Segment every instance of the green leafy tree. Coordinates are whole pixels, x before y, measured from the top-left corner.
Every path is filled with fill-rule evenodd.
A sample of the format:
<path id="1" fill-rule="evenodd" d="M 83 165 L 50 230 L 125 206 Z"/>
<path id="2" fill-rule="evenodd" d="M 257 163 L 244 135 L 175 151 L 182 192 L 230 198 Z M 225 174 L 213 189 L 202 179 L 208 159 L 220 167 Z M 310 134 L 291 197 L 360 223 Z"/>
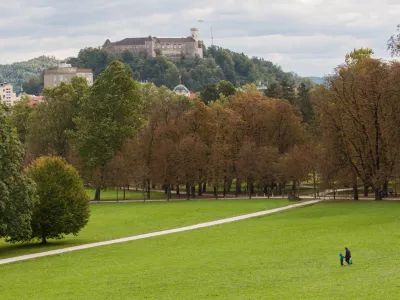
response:
<path id="1" fill-rule="evenodd" d="M 138 83 L 131 78 L 132 71 L 127 69 L 124 64 L 118 61 L 114 61 L 107 68 L 98 78 L 95 82 L 86 101 L 83 103 L 81 111 L 79 115 L 76 119 L 77 131 L 75 135 L 75 141 L 78 152 L 87 170 L 96 171 L 99 175 L 96 181 L 97 190 L 95 199 L 100 200 L 100 188 L 103 184 L 104 174 L 107 165 L 121 148 L 123 142 L 126 138 L 131 137 L 136 133 L 140 122 L 140 113 L 142 106 L 140 102 L 140 89 Z"/>
<path id="2" fill-rule="evenodd" d="M 372 49 L 366 48 L 362 48 L 358 49 L 355 49 L 351 52 L 345 55 L 345 61 L 348 66 L 355 66 L 360 63 L 364 61 L 366 59 L 370 59 L 372 54 L 374 54 L 374 52 Z"/>
<path id="3" fill-rule="evenodd" d="M 81 78 L 73 78 L 71 84 L 63 83 L 53 88 L 47 88 L 43 90 L 44 101 L 38 105 L 33 113 L 30 121 L 29 150 L 31 156 L 35 157 L 48 154 L 60 156 L 66 158 L 70 152 L 69 136 L 69 132 L 75 129 L 73 118 L 77 116 L 81 103 L 88 92 L 89 88 L 85 79 Z"/>
<path id="4" fill-rule="evenodd" d="M 28 105 L 29 99 L 28 97 L 24 96 L 22 96 L 20 101 L 17 102 L 12 108 L 12 113 L 10 117 L 10 120 L 12 127 L 15 127 L 17 131 L 19 139 L 23 145 L 25 142 L 29 132 L 29 119 L 32 112 L 32 108 Z"/>
<path id="5" fill-rule="evenodd" d="M 218 99 L 218 93 L 217 86 L 214 84 L 206 84 L 200 94 L 200 96 L 203 102 L 207 104 Z"/>
<path id="6" fill-rule="evenodd" d="M 292 79 L 288 76 L 284 76 L 284 77 L 281 82 L 281 85 L 283 93 L 283 99 L 287 100 L 292 104 L 294 104 L 295 100 L 295 83 L 293 79 Z"/>
<path id="7" fill-rule="evenodd" d="M 267 90 L 266 89 L 265 94 L 267 97 L 279 99 L 283 99 L 284 95 L 283 94 L 283 90 L 281 85 L 279 84 L 281 83 L 273 82 L 269 85 L 269 86 Z"/>
<path id="8" fill-rule="evenodd" d="M 0 237 L 4 238 L 8 241 L 12 242 L 21 241 L 28 239 L 32 232 L 31 227 L 32 210 L 35 199 L 35 191 L 34 184 L 31 180 L 20 173 L 21 162 L 23 158 L 23 151 L 22 146 L 17 136 L 16 130 L 12 128 L 7 119 L 1 106 L 0 107 Z"/>
<path id="9" fill-rule="evenodd" d="M 311 102 L 310 95 L 310 91 L 311 87 L 306 85 L 305 83 L 301 83 L 299 87 L 298 88 L 297 99 L 297 103 L 303 116 L 303 121 L 308 124 L 310 124 L 312 120 L 314 115 L 313 108 Z"/>
<path id="10" fill-rule="evenodd" d="M 44 81 L 43 72 L 40 76 L 36 76 L 32 77 L 27 81 L 23 82 L 22 87 L 24 92 L 31 95 L 40 95 L 44 87 Z"/>
<path id="11" fill-rule="evenodd" d="M 222 94 L 226 97 L 230 96 L 235 94 L 236 90 L 234 86 L 231 82 L 223 80 L 219 82 L 217 86 L 217 91 L 218 95 L 221 94 Z"/>
<path id="12" fill-rule="evenodd" d="M 39 201 L 34 206 L 32 222 L 32 234 L 30 239 L 37 239 L 41 240 L 42 244 L 46 244 L 49 238 L 56 239 L 60 239 L 69 234 L 77 235 L 82 228 L 87 224 L 90 215 L 89 206 L 89 199 L 87 195 L 82 181 L 77 171 L 63 159 L 59 157 L 40 157 L 27 168 L 26 173 L 36 184 Z"/>

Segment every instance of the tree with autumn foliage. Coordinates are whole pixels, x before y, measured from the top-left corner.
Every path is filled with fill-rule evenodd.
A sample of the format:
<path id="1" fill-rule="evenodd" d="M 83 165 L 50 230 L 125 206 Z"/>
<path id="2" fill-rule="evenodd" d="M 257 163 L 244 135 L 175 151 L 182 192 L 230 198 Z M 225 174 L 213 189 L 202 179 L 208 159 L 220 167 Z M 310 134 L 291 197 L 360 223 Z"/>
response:
<path id="1" fill-rule="evenodd" d="M 372 51 L 367 48 L 354 51 L 346 56 L 346 62 L 337 68 L 335 74 L 327 78 L 327 85 L 321 89 L 317 95 L 316 107 L 317 107 L 319 120 L 325 136 L 337 136 L 335 144 L 338 144 L 336 155 L 344 158 L 356 176 L 362 181 L 365 186 L 372 186 L 375 192 L 375 199 L 379 200 L 385 192 L 388 182 L 392 177 L 400 152 L 400 146 L 396 141 L 400 136 L 400 129 L 397 125 L 400 117 L 400 105 L 398 98 L 400 83 L 400 64 L 396 62 L 389 63 L 378 59 L 371 58 Z"/>

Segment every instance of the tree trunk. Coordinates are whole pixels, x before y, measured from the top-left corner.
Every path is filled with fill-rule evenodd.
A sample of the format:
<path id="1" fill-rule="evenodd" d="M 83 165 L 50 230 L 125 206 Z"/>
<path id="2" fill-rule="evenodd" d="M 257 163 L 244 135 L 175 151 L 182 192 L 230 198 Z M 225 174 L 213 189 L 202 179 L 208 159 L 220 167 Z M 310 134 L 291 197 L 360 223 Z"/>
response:
<path id="1" fill-rule="evenodd" d="M 282 196 L 282 185 L 280 182 L 277 186 L 277 192 L 279 196 Z"/>
<path id="2" fill-rule="evenodd" d="M 171 185 L 169 184 L 167 184 L 167 201 L 170 201 L 171 197 Z"/>
<path id="3" fill-rule="evenodd" d="M 382 192 L 380 188 L 375 188 L 375 200 L 382 200 Z"/>
<path id="4" fill-rule="evenodd" d="M 116 189 L 117 202 L 119 202 L 119 189 L 117 186 Z"/>
<path id="5" fill-rule="evenodd" d="M 358 187 L 357 182 L 354 182 L 353 185 L 353 196 L 354 200 L 359 200 L 358 189 Z"/>
<path id="6" fill-rule="evenodd" d="M 369 185 L 364 185 L 364 197 L 368 197 L 369 195 Z"/>
<path id="7" fill-rule="evenodd" d="M 264 185 L 264 197 L 267 196 L 268 196 L 268 185 L 266 185 L 268 184 Z"/>
<path id="8" fill-rule="evenodd" d="M 100 187 L 97 187 L 95 192 L 94 201 L 100 201 L 100 191 L 101 193 Z"/>
<path id="9" fill-rule="evenodd" d="M 203 183 L 199 182 L 198 187 L 198 196 L 202 196 L 203 192 L 202 191 L 202 184 Z"/>
<path id="10" fill-rule="evenodd" d="M 318 198 L 317 197 L 316 184 L 316 173 L 314 169 L 313 172 L 313 181 L 314 195 L 314 199 Z"/>
<path id="11" fill-rule="evenodd" d="M 250 200 L 252 196 L 252 183 L 247 182 L 247 189 L 249 197 Z"/>
<path id="12" fill-rule="evenodd" d="M 207 191 L 207 184 L 205 181 L 203 184 L 203 193 L 206 193 Z"/>
<path id="13" fill-rule="evenodd" d="M 190 200 L 190 188 L 188 183 L 186 183 L 186 196 L 187 200 Z"/>
<path id="14" fill-rule="evenodd" d="M 150 183 L 150 179 L 148 179 L 147 182 L 147 200 L 150 200 L 151 187 Z"/>
<path id="15" fill-rule="evenodd" d="M 180 186 L 178 182 L 176 189 L 176 193 L 178 197 L 179 200 L 180 198 Z"/>
<path id="16" fill-rule="evenodd" d="M 214 197 L 217 199 L 218 199 L 217 188 L 215 185 L 213 188 L 214 193 Z"/>
<path id="17" fill-rule="evenodd" d="M 126 188 L 124 185 L 123 195 L 123 199 L 126 200 Z M 129 190 L 129 187 L 128 188 Z"/>
<path id="18" fill-rule="evenodd" d="M 227 183 L 227 193 L 230 193 L 231 191 L 231 187 L 233 182 L 233 178 L 228 178 Z"/>
<path id="19" fill-rule="evenodd" d="M 388 183 L 386 180 L 383 186 L 383 197 L 388 197 Z"/>
<path id="20" fill-rule="evenodd" d="M 195 186 L 191 186 L 191 194 L 192 198 L 195 198 L 196 196 L 196 191 Z"/>
<path id="21" fill-rule="evenodd" d="M 238 197 L 241 193 L 241 184 L 240 179 L 239 181 L 237 177 L 236 180 L 236 185 L 235 196 Z"/>
<path id="22" fill-rule="evenodd" d="M 223 198 L 226 198 L 227 187 L 226 189 L 227 185 L 227 180 L 226 176 L 224 176 L 223 191 Z"/>
<path id="23" fill-rule="evenodd" d="M 168 193 L 168 186 L 169 185 L 165 184 L 163 186 L 164 188 L 164 192 L 166 196 Z"/>
<path id="24" fill-rule="evenodd" d="M 42 235 L 42 239 L 41 244 L 43 245 L 47 244 L 46 236 L 44 235 Z"/>

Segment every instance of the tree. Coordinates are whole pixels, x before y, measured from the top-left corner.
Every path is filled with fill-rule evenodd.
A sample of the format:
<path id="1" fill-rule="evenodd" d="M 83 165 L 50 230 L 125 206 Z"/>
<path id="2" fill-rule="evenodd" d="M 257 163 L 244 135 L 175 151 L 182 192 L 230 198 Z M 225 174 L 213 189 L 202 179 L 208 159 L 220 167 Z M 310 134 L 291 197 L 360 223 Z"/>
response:
<path id="1" fill-rule="evenodd" d="M 17 129 L 18 137 L 22 144 L 25 144 L 27 136 L 28 136 L 29 132 L 29 122 L 30 116 L 32 112 L 32 108 L 27 104 L 29 100 L 27 96 L 22 96 L 20 101 L 17 102 L 12 108 L 12 113 L 10 117 L 10 121 L 12 126 Z"/>
<path id="2" fill-rule="evenodd" d="M 272 98 L 283 99 L 284 97 L 283 89 L 282 88 L 281 84 L 276 82 L 272 82 L 269 86 L 265 93 L 266 96 Z"/>
<path id="3" fill-rule="evenodd" d="M 31 78 L 26 82 L 23 83 L 22 86 L 24 92 L 31 95 L 40 95 L 44 87 L 44 81 L 43 72 L 40 76 L 36 76 Z"/>
<path id="4" fill-rule="evenodd" d="M 207 104 L 218 99 L 218 95 L 217 86 L 214 84 L 208 84 L 204 86 L 202 92 L 201 90 L 200 96 L 202 100 L 205 104 Z"/>
<path id="5" fill-rule="evenodd" d="M 295 83 L 293 79 L 292 79 L 288 76 L 284 76 L 282 79 L 281 83 L 282 91 L 282 98 L 289 101 L 292 104 L 294 104 L 295 100 Z"/>
<path id="6" fill-rule="evenodd" d="M 218 83 L 217 87 L 217 91 L 218 95 L 222 94 L 223 95 L 226 97 L 230 96 L 234 94 L 235 94 L 236 90 L 234 86 L 231 82 L 223 80 L 222 80 Z"/>
<path id="7" fill-rule="evenodd" d="M 398 56 L 400 53 L 400 24 L 398 25 L 397 26 L 396 33 L 391 36 L 387 43 L 387 48 L 391 53 L 392 56 Z"/>
<path id="8" fill-rule="evenodd" d="M 310 124 L 313 118 L 314 113 L 310 98 L 310 89 L 312 89 L 303 82 L 298 88 L 297 99 L 297 103 L 299 107 L 303 117 L 303 122 L 309 124 Z"/>
<path id="9" fill-rule="evenodd" d="M 56 239 L 60 239 L 69 234 L 77 235 L 82 228 L 87 224 L 90 215 L 89 206 L 89 200 L 78 172 L 63 159 L 59 157 L 41 157 L 36 160 L 26 169 L 26 173 L 36 184 L 39 201 L 35 205 L 33 210 L 32 227 L 32 234 L 30 239 L 40 239 L 42 244 L 46 244 L 49 238 Z"/>
<path id="10" fill-rule="evenodd" d="M 4 238 L 8 241 L 12 242 L 21 241 L 28 239 L 32 232 L 31 227 L 32 210 L 35 199 L 35 187 L 33 182 L 28 178 L 20 173 L 20 168 L 23 157 L 23 149 L 15 131 L 10 125 L 0 105 L 0 237 Z"/>
<path id="11" fill-rule="evenodd" d="M 73 78 L 71 85 L 63 82 L 60 85 L 53 88 L 47 88 L 43 90 L 44 101 L 38 104 L 31 117 L 29 126 L 31 130 L 28 137 L 30 157 L 35 158 L 41 155 L 56 155 L 66 158 L 70 150 L 69 133 L 75 129 L 75 125 L 73 121 L 80 109 L 80 105 L 86 95 L 89 88 L 85 79 L 81 78 Z"/>
<path id="12" fill-rule="evenodd" d="M 372 49 L 366 48 L 362 48 L 358 49 L 355 49 L 351 52 L 345 55 L 345 62 L 347 66 L 356 66 L 356 65 L 361 63 L 362 62 L 366 59 L 370 59 L 372 54 L 374 54 L 374 52 Z"/>
<path id="13" fill-rule="evenodd" d="M 82 108 L 79 115 L 75 120 L 77 131 L 74 136 L 74 140 L 80 157 L 84 164 L 84 167 L 92 171 L 98 169 L 100 173 L 100 178 L 96 184 L 97 190 L 95 199 L 99 200 L 101 187 L 104 183 L 104 175 L 107 165 L 121 148 L 125 139 L 134 136 L 138 129 L 140 122 L 141 109 L 139 88 L 138 83 L 131 78 L 131 72 L 120 62 L 114 60 L 98 78 L 95 82 L 86 101 L 82 104 Z"/>
<path id="14" fill-rule="evenodd" d="M 381 199 L 382 192 L 393 174 L 395 165 L 400 152 L 400 146 L 395 141 L 400 135 L 399 128 L 397 124 L 400 114 L 400 107 L 398 99 L 400 67 L 399 63 L 388 63 L 362 55 L 360 59 L 354 60 L 353 58 L 337 68 L 336 73 L 328 78 L 328 85 L 319 89 L 317 105 L 319 120 L 325 136 L 336 136 L 337 156 L 345 158 L 355 176 L 361 179 L 365 186 L 372 186 L 375 191 L 375 200 Z M 358 53 L 353 53 L 348 57 L 354 57 Z"/>

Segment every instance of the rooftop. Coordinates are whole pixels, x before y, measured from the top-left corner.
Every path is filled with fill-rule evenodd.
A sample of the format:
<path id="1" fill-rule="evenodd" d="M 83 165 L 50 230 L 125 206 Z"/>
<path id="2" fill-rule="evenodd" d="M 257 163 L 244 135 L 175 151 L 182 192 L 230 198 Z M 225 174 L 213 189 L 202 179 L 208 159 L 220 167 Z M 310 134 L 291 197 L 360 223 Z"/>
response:
<path id="1" fill-rule="evenodd" d="M 64 67 L 62 68 L 54 69 L 50 69 L 44 70 L 44 74 L 46 75 L 57 74 L 67 74 L 86 73 L 92 73 L 92 69 L 82 69 L 74 67 Z"/>

